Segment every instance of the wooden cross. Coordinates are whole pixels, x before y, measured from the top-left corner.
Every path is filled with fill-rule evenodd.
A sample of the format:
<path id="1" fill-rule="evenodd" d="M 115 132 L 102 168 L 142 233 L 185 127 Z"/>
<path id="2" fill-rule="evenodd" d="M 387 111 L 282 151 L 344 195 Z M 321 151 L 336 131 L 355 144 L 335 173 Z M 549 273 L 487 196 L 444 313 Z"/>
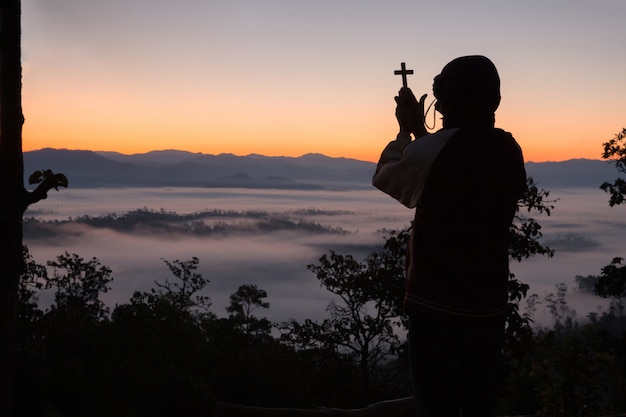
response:
<path id="1" fill-rule="evenodd" d="M 407 70 L 404 62 L 402 62 L 401 65 L 401 70 L 396 70 L 394 71 L 394 75 L 401 75 L 402 77 L 403 87 L 407 88 L 407 74 L 412 74 L 415 72 L 412 70 Z"/>

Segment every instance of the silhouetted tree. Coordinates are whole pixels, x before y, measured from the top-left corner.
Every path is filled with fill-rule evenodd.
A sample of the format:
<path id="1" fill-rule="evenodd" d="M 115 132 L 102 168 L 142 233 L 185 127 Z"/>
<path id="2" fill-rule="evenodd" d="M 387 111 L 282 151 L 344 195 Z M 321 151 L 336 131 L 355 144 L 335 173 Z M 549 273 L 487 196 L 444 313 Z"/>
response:
<path id="1" fill-rule="evenodd" d="M 7 0 L 0 3 L 0 232 L 0 263 L 1 267 L 0 278 L 0 415 L 12 416 L 12 379 L 14 362 L 16 310 L 18 283 L 22 266 L 22 227 L 21 223 L 24 206 L 23 161 L 21 146 L 21 131 L 23 120 L 21 105 L 20 23 L 20 0 Z"/>
<path id="2" fill-rule="evenodd" d="M 109 267 L 101 265 L 100 261 L 95 257 L 88 261 L 76 254 L 65 253 L 58 256 L 56 260 L 47 262 L 48 267 L 52 267 L 52 276 L 46 277 L 45 288 L 54 290 L 54 303 L 51 310 L 61 310 L 72 316 L 97 320 L 104 319 L 108 313 L 108 309 L 100 299 L 100 293 L 107 293 L 113 280 L 111 276 L 112 271 Z"/>
<path id="3" fill-rule="evenodd" d="M 601 273 L 595 286 L 594 289 L 595 294 L 607 298 L 619 298 L 626 297 L 626 265 L 623 258 L 619 257 L 614 257 L 610 264 L 601 269 Z"/>
<path id="4" fill-rule="evenodd" d="M 532 177 L 527 178 L 527 189 L 518 203 L 517 211 L 511 229 L 511 241 L 509 249 L 509 259 L 520 262 L 533 256 L 540 255 L 553 256 L 554 251 L 541 243 L 542 233 L 542 225 L 532 217 L 526 217 L 532 214 L 544 214 L 549 216 L 554 208 L 555 200 L 549 200 L 549 191 L 539 188 Z M 520 303 L 527 295 L 529 285 L 518 280 L 510 271 L 508 285 L 509 308 L 506 320 L 506 332 L 507 348 L 516 351 L 512 354 L 517 357 L 521 354 L 519 350 L 527 339 L 532 337 L 532 317 L 528 312 L 520 313 Z"/>
<path id="5" fill-rule="evenodd" d="M 370 387 L 370 379 L 382 361 L 390 355 L 394 354 L 400 345 L 400 340 L 394 329 L 400 323 L 396 297 L 384 295 L 390 293 L 391 283 L 384 280 L 385 277 L 377 273 L 380 269 L 375 263 L 359 262 L 350 255 L 341 255 L 332 250 L 319 259 L 319 264 L 312 264 L 307 267 L 315 274 L 324 288 L 336 295 L 339 299 L 331 301 L 327 308 L 331 317 L 319 323 L 307 319 L 302 325 L 293 320 L 281 326 L 284 340 L 301 349 L 312 349 L 334 352 L 352 359 L 358 366 L 360 377 L 360 400 L 362 404 L 369 401 Z"/>
<path id="6" fill-rule="evenodd" d="M 20 278 L 18 288 L 17 313 L 18 321 L 20 325 L 17 332 L 28 334 L 27 329 L 28 325 L 36 321 L 44 314 L 39 308 L 38 302 L 39 298 L 39 291 L 45 286 L 48 276 L 47 270 L 45 266 L 35 262 L 27 246 L 23 245 L 23 269 Z"/>
<path id="7" fill-rule="evenodd" d="M 389 231 L 385 238 L 385 243 L 381 248 L 370 253 L 365 260 L 368 269 L 373 276 L 377 277 L 377 281 L 380 284 L 376 290 L 379 301 L 386 304 L 394 309 L 395 316 L 399 317 L 403 325 L 407 325 L 403 311 L 403 302 L 405 286 L 405 270 L 406 254 L 410 233 L 410 229 L 404 229 L 399 231 Z"/>
<path id="8" fill-rule="evenodd" d="M 213 399 L 208 382 L 216 356 L 201 325 L 204 320 L 215 320 L 214 316 L 208 311 L 210 304 L 209 297 L 198 294 L 210 282 L 197 272 L 199 260 L 195 257 L 187 261 L 164 261 L 173 277 L 168 277 L 162 282 L 155 281 L 156 288 L 146 292 L 135 291 L 128 304 L 117 305 L 112 314 L 112 333 L 113 343 L 112 352 L 107 362 L 115 379 L 114 396 L 120 403 L 116 408 L 121 411 L 110 415 L 129 413 L 130 409 L 137 415 L 165 416 L 172 415 L 204 415 L 210 409 Z"/>
<path id="9" fill-rule="evenodd" d="M 12 376 L 14 372 L 14 357 L 16 345 L 16 309 L 18 294 L 18 284 L 22 269 L 22 216 L 27 206 L 46 197 L 49 190 L 55 186 L 67 186 L 66 179 L 51 175 L 41 181 L 36 189 L 30 193 L 25 190 L 23 182 L 22 126 L 24 122 L 21 99 L 21 0 L 3 0 L 0 4 L 0 265 L 2 266 L 0 274 L 0 415 L 8 417 L 12 416 Z"/>
<path id="10" fill-rule="evenodd" d="M 171 282 L 167 277 L 163 283 L 155 282 L 162 296 L 168 299 L 176 306 L 184 310 L 193 308 L 197 308 L 203 310 L 207 310 L 211 305 L 210 297 L 198 294 L 209 282 L 200 273 L 196 272 L 200 260 L 194 256 L 191 260 L 187 261 L 174 260 L 174 261 L 163 260 L 168 267 L 170 271 L 177 280 Z"/>
<path id="11" fill-rule="evenodd" d="M 42 377 L 43 371 L 47 366 L 46 351 L 43 340 L 43 331 L 42 320 L 44 313 L 39 306 L 39 293 L 44 286 L 47 278 L 47 270 L 45 266 L 35 262 L 27 247 L 23 245 L 23 261 L 24 267 L 19 281 L 17 311 L 17 349 L 15 361 L 16 368 L 15 377 L 15 415 L 39 415 L 41 400 L 40 393 L 45 391 L 45 381 Z"/>
<path id="12" fill-rule="evenodd" d="M 626 265 L 623 263 L 624 259 L 620 257 L 614 257 L 610 264 L 602 268 L 602 272 L 598 279 L 594 290 L 596 294 L 605 297 L 621 298 L 626 296 Z M 604 150 L 602 155 L 602 159 L 613 160 L 619 173 L 626 174 L 626 127 L 613 138 L 603 144 Z M 617 178 L 613 183 L 605 182 L 599 187 L 610 194 L 609 204 L 611 207 L 626 203 L 626 179 L 622 178 Z"/>
<path id="13" fill-rule="evenodd" d="M 580 275 L 576 275 L 574 279 L 578 287 L 578 290 L 584 293 L 594 293 L 595 286 L 598 281 L 598 276 L 594 275 L 590 275 L 584 276 Z"/>
<path id="14" fill-rule="evenodd" d="M 626 402 L 624 394 L 626 387 L 623 358 L 623 344 L 620 353 L 619 339 L 612 339 L 597 326 L 591 324 L 581 328 L 571 327 L 569 329 L 557 328 L 551 331 L 541 332 L 535 337 L 534 350 L 529 356 L 531 359 L 527 365 L 526 372 L 531 378 L 533 390 L 536 394 L 536 404 L 532 413 L 544 416 L 586 416 L 615 415 L 622 412 Z M 525 400 L 530 403 L 532 397 Z"/>
<path id="15" fill-rule="evenodd" d="M 16 393 L 20 401 L 15 406 L 25 415 L 39 415 L 55 412 L 65 416 L 77 416 L 92 407 L 105 410 L 99 393 L 105 392 L 107 385 L 103 376 L 108 372 L 106 368 L 107 348 L 110 344 L 108 309 L 99 297 L 110 289 L 111 269 L 101 264 L 97 257 L 86 261 L 80 256 L 65 252 L 47 263 L 49 269 L 41 279 L 45 289 L 53 290 L 53 299 L 49 309 L 30 323 L 31 336 L 22 338 L 25 343 L 19 357 L 24 368 L 19 371 L 20 392 Z M 41 267 L 30 261 L 24 277 L 31 275 L 28 282 L 34 282 L 32 272 L 43 275 Z M 95 416 L 103 415 L 103 411 L 89 413 Z M 37 401 L 32 398 L 36 391 Z M 74 395 L 68 396 L 68 391 Z"/>
<path id="16" fill-rule="evenodd" d="M 281 325 L 282 340 L 300 350 L 341 354 L 351 357 L 357 363 L 361 378 L 362 402 L 372 401 L 368 396 L 371 376 L 376 372 L 379 364 L 391 354 L 402 352 L 402 344 L 395 330 L 407 321 L 402 312 L 406 247 L 409 237 L 409 229 L 400 231 L 393 231 L 386 237 L 384 246 L 368 255 L 363 263 L 348 255 L 342 255 L 332 251 L 321 257 L 318 265 L 309 265 L 309 269 L 315 273 L 323 287 L 338 296 L 338 300 L 331 302 L 328 307 L 330 318 L 322 321 L 306 320 L 302 323 L 292 320 Z M 550 215 L 554 201 L 548 200 L 549 192 L 538 187 L 533 179 L 529 177 L 526 192 L 518 203 L 518 210 L 511 228 L 511 244 L 509 252 L 511 259 L 521 261 L 538 254 L 552 256 L 553 251 L 541 243 L 541 224 L 525 213 Z M 507 336 L 509 351 L 519 351 L 532 336 L 531 308 L 522 314 L 519 307 L 521 300 L 526 296 L 529 286 L 517 280 L 514 275 L 510 273 L 509 286 L 509 311 L 507 319 Z"/>
<path id="17" fill-rule="evenodd" d="M 230 295 L 230 305 L 225 308 L 236 329 L 243 332 L 247 336 L 253 336 L 258 337 L 269 336 L 272 326 L 271 322 L 266 318 L 258 318 L 251 313 L 260 308 L 266 309 L 270 307 L 269 302 L 263 301 L 267 296 L 266 291 L 258 288 L 256 285 L 240 285 L 236 292 Z"/>
<path id="18" fill-rule="evenodd" d="M 613 162 L 619 173 L 626 174 L 626 128 L 623 128 L 621 132 L 617 133 L 613 138 L 603 144 L 603 148 L 602 158 Z M 622 178 L 617 178 L 612 183 L 608 182 L 605 182 L 599 187 L 610 194 L 609 204 L 612 208 L 615 205 L 623 204 L 625 202 L 626 192 L 626 179 Z"/>

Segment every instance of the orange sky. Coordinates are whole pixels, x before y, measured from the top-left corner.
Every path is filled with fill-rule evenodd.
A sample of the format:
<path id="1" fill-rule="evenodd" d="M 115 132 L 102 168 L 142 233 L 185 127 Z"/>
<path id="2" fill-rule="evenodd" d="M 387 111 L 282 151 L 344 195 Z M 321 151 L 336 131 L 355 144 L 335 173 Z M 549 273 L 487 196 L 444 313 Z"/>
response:
<path id="1" fill-rule="evenodd" d="M 522 146 L 527 161 L 564 160 L 574 158 L 600 158 L 601 144 L 626 126 L 625 38 L 621 32 L 626 3 L 604 0 L 589 4 L 583 1 L 503 5 L 495 0 L 482 2 L 484 7 L 471 7 L 457 0 L 457 15 L 448 16 L 446 33 L 438 37 L 437 19 L 416 26 L 413 19 L 427 8 L 430 16 L 446 12 L 440 5 L 418 6 L 409 1 L 319 2 L 313 4 L 275 0 L 261 6 L 251 0 L 232 3 L 192 0 L 179 7 L 164 3 L 83 0 L 79 5 L 57 0 L 24 3 L 23 10 L 23 102 L 25 121 L 22 144 L 25 151 L 49 147 L 138 153 L 162 149 L 176 149 L 213 154 L 223 153 L 298 156 L 310 152 L 375 161 L 384 145 L 396 135 L 393 98 L 402 82 L 392 74 L 403 60 L 416 71 L 408 80 L 415 93 L 430 92 L 432 79 L 450 59 L 467 54 L 485 54 L 495 62 L 502 79 L 502 104 L 496 115 L 497 125 L 512 132 Z M 554 5 L 562 3 L 568 14 Z M 415 27 L 408 37 L 406 27 Z M 408 12 L 397 14 L 399 6 Z"/>

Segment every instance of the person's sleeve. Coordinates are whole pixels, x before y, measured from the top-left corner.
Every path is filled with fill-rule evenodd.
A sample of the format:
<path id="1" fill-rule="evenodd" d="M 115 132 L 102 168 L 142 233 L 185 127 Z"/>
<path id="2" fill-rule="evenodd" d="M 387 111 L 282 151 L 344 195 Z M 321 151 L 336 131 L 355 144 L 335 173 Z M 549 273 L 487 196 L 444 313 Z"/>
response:
<path id="1" fill-rule="evenodd" d="M 372 182 L 374 186 L 397 200 L 408 208 L 414 208 L 417 204 L 417 194 L 414 182 L 415 167 L 408 154 L 404 152 L 405 147 L 411 143 L 411 138 L 409 134 L 400 133 L 395 140 L 389 143 L 384 149 L 378 162 Z"/>

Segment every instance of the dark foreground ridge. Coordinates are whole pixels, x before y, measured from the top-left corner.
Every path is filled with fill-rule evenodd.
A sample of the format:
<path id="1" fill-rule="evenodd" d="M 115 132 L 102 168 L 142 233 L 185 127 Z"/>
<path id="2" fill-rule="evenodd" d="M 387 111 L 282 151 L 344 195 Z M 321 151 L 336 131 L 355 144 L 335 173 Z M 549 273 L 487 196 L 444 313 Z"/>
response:
<path id="1" fill-rule="evenodd" d="M 285 417 L 289 416 L 300 417 L 314 417 L 318 416 L 331 417 L 343 417 L 347 416 L 364 417 L 415 417 L 415 410 L 412 397 L 384 401 L 373 404 L 365 408 L 352 410 L 344 410 L 332 408 L 304 409 L 276 408 L 268 408 L 237 405 L 219 402 L 215 404 L 214 413 L 214 417 Z M 626 414 L 619 414 L 610 416 L 601 416 L 604 417 L 626 417 Z M 501 416 L 504 417 L 534 417 L 532 416 Z"/>

